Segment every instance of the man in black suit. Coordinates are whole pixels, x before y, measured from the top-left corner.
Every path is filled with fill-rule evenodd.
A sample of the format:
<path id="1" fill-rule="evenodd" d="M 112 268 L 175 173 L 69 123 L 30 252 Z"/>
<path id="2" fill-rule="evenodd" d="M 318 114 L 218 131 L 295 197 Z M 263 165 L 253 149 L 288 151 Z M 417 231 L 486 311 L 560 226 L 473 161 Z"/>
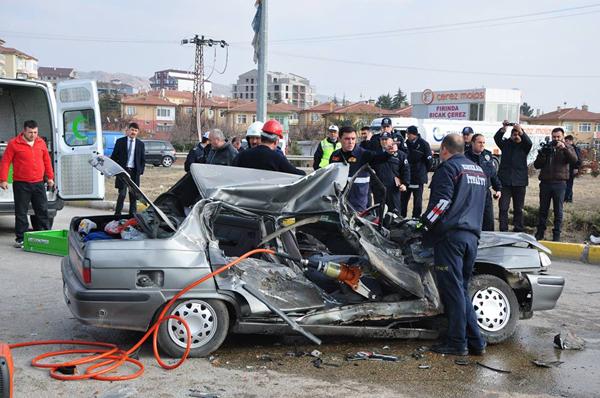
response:
<path id="1" fill-rule="evenodd" d="M 139 132 L 139 126 L 136 122 L 131 122 L 126 131 L 126 136 L 116 140 L 111 159 L 118 163 L 122 168 L 126 170 L 135 184 L 140 186 L 140 176 L 144 173 L 145 165 L 145 152 L 144 143 L 140 140 L 136 138 Z M 114 187 L 118 189 L 118 197 L 115 210 L 115 215 L 121 215 L 125 198 L 128 190 L 127 185 L 117 177 Z M 129 215 L 132 216 L 136 211 L 136 193 L 129 191 Z"/>

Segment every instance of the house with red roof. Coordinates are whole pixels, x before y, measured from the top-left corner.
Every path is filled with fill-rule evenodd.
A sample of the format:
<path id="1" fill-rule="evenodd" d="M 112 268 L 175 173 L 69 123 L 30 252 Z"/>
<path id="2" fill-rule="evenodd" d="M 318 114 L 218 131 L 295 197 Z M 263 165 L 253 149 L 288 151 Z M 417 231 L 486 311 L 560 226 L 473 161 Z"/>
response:
<path id="1" fill-rule="evenodd" d="M 564 108 L 558 107 L 557 110 L 539 115 L 534 117 L 522 118 L 522 121 L 529 124 L 548 125 L 552 125 L 561 126 L 564 130 L 566 135 L 572 134 L 578 142 L 585 143 L 591 143 L 594 138 L 600 139 L 600 113 L 590 112 L 587 105 L 583 105 L 580 109 L 576 107 L 572 108 Z"/>

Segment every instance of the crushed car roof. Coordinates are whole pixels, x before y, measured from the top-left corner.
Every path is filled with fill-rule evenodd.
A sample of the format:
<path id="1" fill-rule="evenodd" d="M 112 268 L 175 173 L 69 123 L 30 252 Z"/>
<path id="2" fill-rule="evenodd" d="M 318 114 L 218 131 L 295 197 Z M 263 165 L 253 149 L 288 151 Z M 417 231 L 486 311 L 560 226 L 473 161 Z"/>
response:
<path id="1" fill-rule="evenodd" d="M 342 190 L 348 180 L 348 167 L 342 164 L 334 164 L 305 176 L 299 176 L 290 174 L 264 170 L 201 164 L 192 164 L 190 171 L 201 195 L 205 198 L 222 201 L 246 209 L 261 213 L 280 214 L 311 214 L 337 211 L 336 202 L 336 189 Z"/>

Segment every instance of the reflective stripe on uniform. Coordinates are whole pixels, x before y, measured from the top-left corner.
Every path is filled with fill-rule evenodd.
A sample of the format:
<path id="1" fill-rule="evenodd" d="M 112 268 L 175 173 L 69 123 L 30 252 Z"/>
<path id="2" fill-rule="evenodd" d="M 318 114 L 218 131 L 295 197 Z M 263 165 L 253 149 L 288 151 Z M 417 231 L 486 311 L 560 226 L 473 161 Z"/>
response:
<path id="1" fill-rule="evenodd" d="M 433 224 L 439 217 L 439 216 L 445 212 L 450 203 L 449 201 L 444 199 L 440 199 L 439 201 L 427 215 L 427 218 L 429 222 Z"/>
<path id="2" fill-rule="evenodd" d="M 369 183 L 370 181 L 370 176 L 366 176 L 368 177 L 356 177 L 358 178 L 354 179 L 354 183 L 364 184 L 365 183 Z M 348 181 L 351 181 L 352 179 L 352 177 L 350 177 L 349 176 Z"/>

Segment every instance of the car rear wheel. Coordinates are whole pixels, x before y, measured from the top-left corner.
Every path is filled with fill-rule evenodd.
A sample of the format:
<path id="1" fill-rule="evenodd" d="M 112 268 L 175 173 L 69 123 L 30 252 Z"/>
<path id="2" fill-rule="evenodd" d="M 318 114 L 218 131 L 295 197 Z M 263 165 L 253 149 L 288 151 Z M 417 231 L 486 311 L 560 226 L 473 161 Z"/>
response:
<path id="1" fill-rule="evenodd" d="M 475 275 L 472 279 L 469 286 L 469 291 L 470 295 L 477 319 L 481 334 L 487 342 L 492 344 L 499 343 L 509 338 L 514 334 L 519 316 L 519 305 L 515 294 L 511 287 L 501 279 L 495 276 L 483 274 L 485 275 Z"/>
<path id="2" fill-rule="evenodd" d="M 189 357 L 202 357 L 208 355 L 218 349 L 226 338 L 229 327 L 229 317 L 227 307 L 222 301 L 211 299 L 187 299 L 177 301 L 166 313 L 178 316 L 186 320 L 191 332 L 191 348 Z M 171 318 L 160 326 L 158 334 L 158 342 L 161 349 L 168 355 L 172 357 L 181 357 L 185 350 L 188 337 L 187 331 L 182 323 Z"/>
<path id="3" fill-rule="evenodd" d="M 169 156 L 164 156 L 162 159 L 162 166 L 166 167 L 170 167 L 173 163 L 173 158 L 172 158 Z"/>

